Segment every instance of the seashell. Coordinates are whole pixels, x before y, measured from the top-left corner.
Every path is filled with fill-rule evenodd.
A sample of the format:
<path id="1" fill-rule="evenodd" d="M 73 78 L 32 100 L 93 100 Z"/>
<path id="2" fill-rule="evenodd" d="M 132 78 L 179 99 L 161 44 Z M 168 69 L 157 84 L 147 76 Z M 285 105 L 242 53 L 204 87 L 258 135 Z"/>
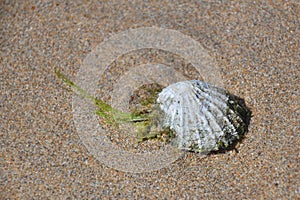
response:
<path id="1" fill-rule="evenodd" d="M 245 105 L 243 100 L 231 94 L 226 90 L 213 86 L 208 83 L 196 80 L 192 80 L 175 83 L 163 89 L 158 96 L 157 102 L 164 114 L 163 127 L 167 127 L 175 133 L 175 137 L 171 142 L 180 149 L 197 152 L 205 152 L 216 151 L 226 149 L 237 143 L 244 135 L 248 128 L 251 112 Z"/>

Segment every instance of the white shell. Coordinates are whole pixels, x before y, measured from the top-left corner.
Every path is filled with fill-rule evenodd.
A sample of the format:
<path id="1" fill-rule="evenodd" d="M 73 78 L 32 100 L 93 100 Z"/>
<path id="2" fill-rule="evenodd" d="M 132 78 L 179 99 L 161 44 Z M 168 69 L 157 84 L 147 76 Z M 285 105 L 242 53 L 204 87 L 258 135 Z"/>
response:
<path id="1" fill-rule="evenodd" d="M 162 90 L 158 97 L 157 101 L 165 115 L 163 127 L 168 127 L 175 132 L 175 137 L 173 143 L 180 149 L 199 152 L 206 152 L 220 150 L 226 148 L 236 142 L 244 134 L 247 129 L 247 119 L 242 115 L 250 116 L 251 114 L 247 108 L 240 105 L 234 95 L 229 94 L 227 91 L 213 86 L 205 82 L 194 80 L 175 83 Z"/>

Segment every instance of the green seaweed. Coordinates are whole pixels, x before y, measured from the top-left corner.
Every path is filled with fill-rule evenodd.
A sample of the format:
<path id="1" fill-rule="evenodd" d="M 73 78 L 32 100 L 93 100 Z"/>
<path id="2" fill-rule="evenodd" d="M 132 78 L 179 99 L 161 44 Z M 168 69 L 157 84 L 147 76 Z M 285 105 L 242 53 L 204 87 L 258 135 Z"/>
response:
<path id="1" fill-rule="evenodd" d="M 58 77 L 67 85 L 71 88 L 71 91 L 83 97 L 91 100 L 97 108 L 94 113 L 97 114 L 101 118 L 108 124 L 114 126 L 112 127 L 118 128 L 118 124 L 123 123 L 133 123 L 138 130 L 138 137 L 137 142 L 139 143 L 143 141 L 157 138 L 161 135 L 168 134 L 173 137 L 172 132 L 168 128 L 158 131 L 152 131 L 152 127 L 157 125 L 158 116 L 153 114 L 148 113 L 144 114 L 140 111 L 136 111 L 132 113 L 123 112 L 110 106 L 110 105 L 99 99 L 93 96 L 70 80 L 67 76 L 62 73 L 59 69 L 55 68 L 55 72 Z M 155 90 L 156 91 L 151 91 L 151 96 L 142 103 L 143 105 L 147 105 L 151 103 L 155 103 L 155 97 L 159 92 Z"/>
<path id="2" fill-rule="evenodd" d="M 91 95 L 86 91 L 77 85 L 73 82 L 65 75 L 59 70 L 55 67 L 55 72 L 58 77 L 66 84 L 71 87 L 72 91 L 78 94 L 83 97 L 91 100 L 97 108 L 98 109 L 94 112 L 100 117 L 104 118 L 107 123 L 117 125 L 118 123 L 125 122 L 147 121 L 149 119 L 140 116 L 134 115 L 130 113 L 123 112 L 117 109 L 113 108 L 108 104 L 101 100 Z"/>

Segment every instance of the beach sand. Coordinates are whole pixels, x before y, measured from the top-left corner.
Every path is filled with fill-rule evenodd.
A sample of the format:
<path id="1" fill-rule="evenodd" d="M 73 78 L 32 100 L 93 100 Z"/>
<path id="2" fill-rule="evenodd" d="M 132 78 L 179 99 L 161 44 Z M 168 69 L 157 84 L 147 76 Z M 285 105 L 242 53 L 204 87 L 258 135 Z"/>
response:
<path id="1" fill-rule="evenodd" d="M 1 199 L 90 199 L 94 198 L 105 199 L 300 199 L 300 193 L 299 84 L 300 66 L 300 33 L 300 6 L 298 1 L 255 1 L 255 3 L 239 3 L 239 1 L 206 1 L 179 3 L 173 3 L 166 1 L 155 3 L 144 1 L 99 2 L 85 1 L 1 1 L 0 18 L 1 33 L 0 78 L 1 187 Z M 178 31 L 198 41 L 214 61 L 221 74 L 224 87 L 232 93 L 244 98 L 252 113 L 249 130 L 243 141 L 237 146 L 237 150 L 203 157 L 193 153 L 186 153 L 168 166 L 156 171 L 141 173 L 132 173 L 115 170 L 98 161 L 88 150 L 82 141 L 75 126 L 72 111 L 72 92 L 65 90 L 66 86 L 55 76 L 54 67 L 58 68 L 74 80 L 84 60 L 101 42 L 120 32 L 141 27 L 159 27 Z M 118 58 L 125 62 L 129 55 Z"/>

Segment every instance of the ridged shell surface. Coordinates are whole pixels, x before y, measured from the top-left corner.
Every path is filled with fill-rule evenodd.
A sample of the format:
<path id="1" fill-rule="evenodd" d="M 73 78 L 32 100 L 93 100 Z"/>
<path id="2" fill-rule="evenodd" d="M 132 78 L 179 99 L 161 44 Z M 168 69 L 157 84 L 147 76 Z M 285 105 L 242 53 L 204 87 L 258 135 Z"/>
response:
<path id="1" fill-rule="evenodd" d="M 225 90 L 197 80 L 190 81 L 185 81 L 176 83 L 169 86 L 162 90 L 158 97 L 157 101 L 165 115 L 163 127 L 168 127 L 176 134 L 173 143 L 179 148 L 185 150 L 199 152 L 207 152 L 214 151 L 226 148 L 241 138 L 244 134 L 248 126 L 247 121 L 251 114 L 249 110 L 243 105 L 242 106 L 236 97 Z"/>

